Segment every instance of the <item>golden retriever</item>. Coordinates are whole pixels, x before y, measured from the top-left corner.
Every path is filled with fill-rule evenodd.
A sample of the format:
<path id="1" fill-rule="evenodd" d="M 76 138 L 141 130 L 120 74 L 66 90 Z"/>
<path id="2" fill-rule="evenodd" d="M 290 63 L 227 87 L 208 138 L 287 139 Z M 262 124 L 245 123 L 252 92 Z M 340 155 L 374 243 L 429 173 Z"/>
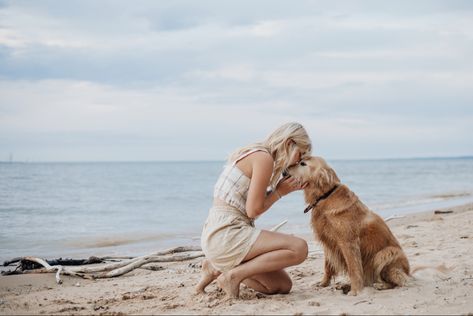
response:
<path id="1" fill-rule="evenodd" d="M 287 173 L 302 183 L 307 183 L 304 190 L 305 200 L 309 205 L 304 212 L 312 210 L 311 222 L 314 233 L 323 246 L 325 259 L 324 276 L 319 285 L 325 287 L 330 284 L 332 277 L 340 273 L 347 273 L 351 284 L 347 287 L 348 295 L 357 295 L 366 286 L 372 286 L 378 289 L 388 289 L 398 286 L 403 286 L 408 279 L 410 272 L 409 262 L 400 245 L 382 218 L 368 209 L 348 187 L 341 183 L 334 170 L 321 157 L 310 157 L 287 169 Z"/>

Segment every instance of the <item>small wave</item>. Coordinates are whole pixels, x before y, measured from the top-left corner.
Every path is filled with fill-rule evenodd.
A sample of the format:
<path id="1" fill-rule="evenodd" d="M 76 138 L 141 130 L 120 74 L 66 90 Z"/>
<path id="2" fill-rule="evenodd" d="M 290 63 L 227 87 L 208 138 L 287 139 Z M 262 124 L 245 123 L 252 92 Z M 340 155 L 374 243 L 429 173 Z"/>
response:
<path id="1" fill-rule="evenodd" d="M 418 211 L 426 206 L 430 205 L 432 207 L 441 207 L 441 204 L 445 206 L 455 202 L 456 201 L 469 201 L 473 198 L 473 193 L 469 192 L 459 192 L 457 193 L 448 193 L 431 195 L 425 196 L 413 197 L 405 199 L 405 200 L 388 203 L 377 203 L 369 205 L 371 209 L 377 212 L 384 213 L 388 213 L 394 210 L 403 210 L 403 212 L 408 212 L 409 209 L 413 212 Z"/>
<path id="2" fill-rule="evenodd" d="M 461 192 L 457 193 L 448 193 L 432 195 L 431 197 L 433 198 L 450 199 L 454 198 L 472 196 L 473 194 L 470 192 Z"/>
<path id="3" fill-rule="evenodd" d="M 381 203 L 373 204 L 369 205 L 370 209 L 374 210 L 375 211 L 384 211 L 386 210 L 399 208 L 406 207 L 413 207 L 417 205 L 426 204 L 441 200 L 438 198 L 417 198 L 419 199 L 415 199 L 399 201 L 390 203 Z"/>
<path id="4" fill-rule="evenodd" d="M 160 234 L 156 235 L 143 236 L 127 237 L 103 237 L 86 240 L 83 239 L 78 241 L 67 242 L 66 245 L 77 248 L 97 248 L 114 247 L 123 245 L 143 242 L 150 241 L 156 241 L 166 239 L 171 237 L 171 234 Z"/>
<path id="5" fill-rule="evenodd" d="M 374 209 L 384 210 L 389 209 L 396 208 L 413 206 L 425 204 L 457 199 L 468 198 L 473 196 L 472 192 L 450 192 L 448 193 L 436 194 L 424 196 L 413 197 L 409 198 L 399 201 L 388 203 L 378 203 L 369 205 Z"/>
<path id="6" fill-rule="evenodd" d="M 442 208 L 452 207 L 458 205 L 469 203 L 473 203 L 473 194 L 466 193 L 468 194 L 455 194 L 454 193 L 452 197 L 449 193 L 448 198 L 440 197 L 436 197 L 430 196 L 430 198 L 418 199 L 407 200 L 403 202 L 398 203 L 386 204 L 382 208 L 374 209 L 376 212 L 379 211 L 379 214 L 388 215 L 413 213 L 420 212 Z"/>

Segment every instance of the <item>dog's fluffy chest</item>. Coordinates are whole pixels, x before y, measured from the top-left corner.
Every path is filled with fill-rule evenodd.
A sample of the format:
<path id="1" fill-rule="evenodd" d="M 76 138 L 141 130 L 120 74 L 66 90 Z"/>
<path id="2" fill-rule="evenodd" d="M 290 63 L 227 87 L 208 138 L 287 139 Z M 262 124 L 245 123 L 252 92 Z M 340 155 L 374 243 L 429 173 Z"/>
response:
<path id="1" fill-rule="evenodd" d="M 326 214 L 322 211 L 314 210 L 312 216 L 312 226 L 315 233 L 318 239 L 323 243 L 331 244 L 336 239 L 340 238 L 340 232 L 346 229 L 343 220 L 342 220 L 336 216 Z"/>
<path id="2" fill-rule="evenodd" d="M 313 229 L 317 237 L 321 242 L 330 244 L 336 240 L 340 241 L 341 240 L 350 241 L 353 237 L 358 234 L 362 226 L 362 221 L 367 215 L 366 209 L 359 207 L 352 207 L 342 210 L 333 211 L 329 208 L 320 205 L 312 210 L 312 217 L 311 221 Z"/>

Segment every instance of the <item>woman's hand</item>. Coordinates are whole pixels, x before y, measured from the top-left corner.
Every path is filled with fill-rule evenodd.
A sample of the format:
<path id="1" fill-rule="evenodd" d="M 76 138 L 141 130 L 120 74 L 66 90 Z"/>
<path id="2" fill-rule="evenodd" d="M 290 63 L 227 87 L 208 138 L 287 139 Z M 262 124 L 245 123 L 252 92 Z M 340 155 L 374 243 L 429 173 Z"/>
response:
<path id="1" fill-rule="evenodd" d="M 288 178 L 284 178 L 279 181 L 276 187 L 277 192 L 282 196 L 286 195 L 294 191 L 300 190 L 305 188 L 307 184 L 300 183 L 298 180 L 292 177 L 286 177 Z"/>

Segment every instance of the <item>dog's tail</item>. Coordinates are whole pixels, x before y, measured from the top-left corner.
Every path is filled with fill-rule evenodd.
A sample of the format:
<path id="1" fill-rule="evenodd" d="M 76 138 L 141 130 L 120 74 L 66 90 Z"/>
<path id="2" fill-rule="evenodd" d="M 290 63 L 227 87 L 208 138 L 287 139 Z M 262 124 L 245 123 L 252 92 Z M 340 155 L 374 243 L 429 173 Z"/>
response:
<path id="1" fill-rule="evenodd" d="M 386 248 L 377 253 L 374 258 L 375 276 L 378 278 L 384 268 L 401 259 L 403 259 L 404 255 L 402 251 L 398 248 L 394 247 L 386 247 Z"/>
<path id="2" fill-rule="evenodd" d="M 376 254 L 374 258 L 373 262 L 375 269 L 374 280 L 383 280 L 389 283 L 395 284 L 397 286 L 401 286 L 405 285 L 408 280 L 409 269 L 409 265 L 406 257 L 401 249 L 396 247 L 387 247 Z"/>
<path id="3" fill-rule="evenodd" d="M 444 274 L 446 274 L 454 269 L 454 266 L 447 267 L 444 263 L 436 266 L 428 265 L 422 265 L 416 266 L 411 269 L 411 275 L 419 271 L 429 269 L 435 270 Z"/>
<path id="4" fill-rule="evenodd" d="M 449 267 L 444 264 L 438 265 L 422 265 L 414 266 L 411 271 L 410 276 L 412 280 L 421 280 L 430 282 L 434 279 L 439 279 L 444 280 L 448 279 L 450 273 L 454 269 L 453 265 Z"/>

